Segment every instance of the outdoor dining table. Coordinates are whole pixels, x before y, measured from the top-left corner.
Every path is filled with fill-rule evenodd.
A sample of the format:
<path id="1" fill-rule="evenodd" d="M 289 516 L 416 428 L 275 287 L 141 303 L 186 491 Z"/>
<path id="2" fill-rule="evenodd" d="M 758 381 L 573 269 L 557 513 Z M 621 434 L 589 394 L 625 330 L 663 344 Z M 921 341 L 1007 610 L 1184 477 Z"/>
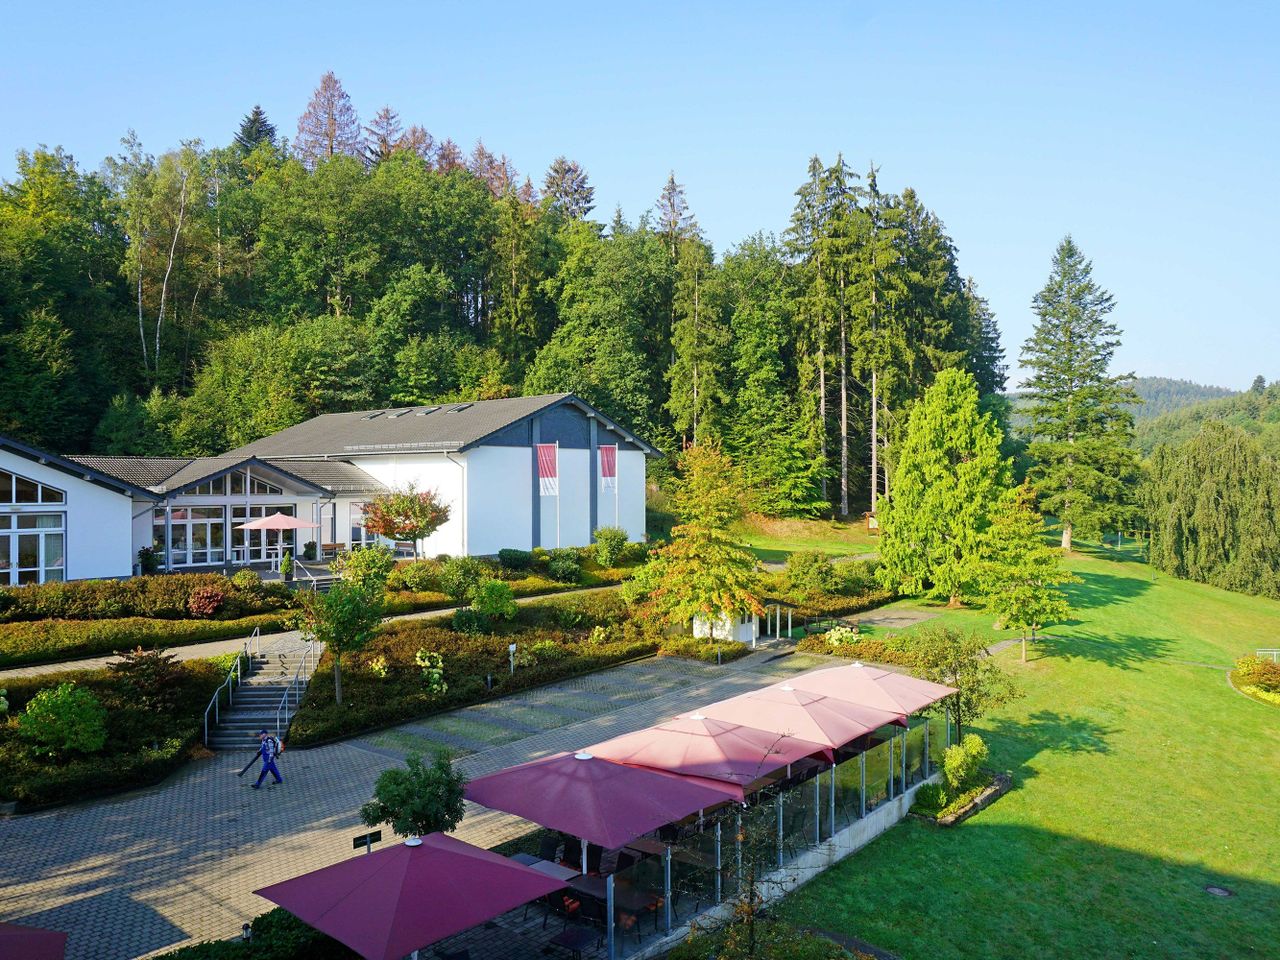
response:
<path id="1" fill-rule="evenodd" d="M 647 910 L 653 905 L 655 897 L 654 892 L 646 892 L 629 885 L 619 884 L 614 887 L 614 904 L 615 910 L 635 915 Z M 578 875 L 566 882 L 566 886 L 573 891 L 596 900 L 602 903 L 606 902 L 607 896 L 606 878 L 587 875 Z"/>
<path id="2" fill-rule="evenodd" d="M 510 859 L 555 879 L 567 881 L 579 875 L 579 871 L 562 865 L 553 861 L 548 861 L 526 853 L 516 853 Z"/>
<path id="3" fill-rule="evenodd" d="M 672 846 L 671 851 L 673 861 L 680 862 L 697 867 L 714 869 L 714 863 L 712 859 L 684 847 Z M 661 856 L 665 853 L 668 845 L 659 840 L 651 838 L 637 838 L 626 845 L 627 849 L 648 855 Z"/>

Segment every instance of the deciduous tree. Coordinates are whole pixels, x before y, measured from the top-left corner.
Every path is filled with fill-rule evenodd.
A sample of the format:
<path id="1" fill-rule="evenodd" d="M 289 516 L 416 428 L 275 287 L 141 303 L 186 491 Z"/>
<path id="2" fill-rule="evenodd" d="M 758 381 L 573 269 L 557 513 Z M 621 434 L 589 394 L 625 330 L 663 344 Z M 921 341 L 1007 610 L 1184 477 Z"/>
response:
<path id="1" fill-rule="evenodd" d="M 341 662 L 343 654 L 357 652 L 370 642 L 381 625 L 384 606 L 384 590 L 378 584 L 363 584 L 339 580 L 332 584 L 328 593 L 299 593 L 302 600 L 301 626 L 304 634 L 323 644 L 333 659 L 335 702 L 342 705 Z"/>
<path id="2" fill-rule="evenodd" d="M 427 539 L 449 519 L 450 509 L 435 490 L 418 490 L 411 482 L 403 488 L 377 495 L 367 502 L 364 509 L 364 527 L 370 532 L 394 541 L 412 540 L 416 559 L 419 541 Z"/>

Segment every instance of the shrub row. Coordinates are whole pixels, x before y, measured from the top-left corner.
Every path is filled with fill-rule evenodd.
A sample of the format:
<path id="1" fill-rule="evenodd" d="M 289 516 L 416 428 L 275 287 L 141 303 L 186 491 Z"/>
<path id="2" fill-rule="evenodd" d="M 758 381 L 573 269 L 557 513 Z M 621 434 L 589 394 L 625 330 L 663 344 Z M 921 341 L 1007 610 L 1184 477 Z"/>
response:
<path id="1" fill-rule="evenodd" d="M 251 923 L 252 937 L 251 941 L 235 940 L 210 941 L 181 948 L 162 955 L 156 960 L 358 960 L 359 955 L 339 942 L 315 929 L 281 908 L 277 908 L 255 918 Z"/>
<path id="2" fill-rule="evenodd" d="M 748 655 L 751 651 L 747 645 L 733 641 L 722 641 L 717 645 L 706 639 L 685 635 L 671 637 L 663 637 L 658 652 L 659 656 L 684 658 L 710 663 L 727 663 Z"/>
<path id="3" fill-rule="evenodd" d="M 18 801 L 20 809 L 31 809 L 153 784 L 163 779 L 185 760 L 202 733 L 203 711 L 226 674 L 229 665 L 225 657 L 221 661 L 195 660 L 177 664 L 173 678 L 166 686 L 166 707 L 142 703 L 125 678 L 110 670 L 68 671 L 7 680 L 10 718 L 0 725 L 0 801 Z M 102 751 L 54 759 L 38 755 L 18 735 L 20 713 L 41 690 L 57 687 L 65 682 L 90 692 L 106 709 L 107 738 Z"/>
<path id="4" fill-rule="evenodd" d="M 325 653 L 290 730 L 291 746 L 320 743 L 502 696 L 545 683 L 593 671 L 658 650 L 660 638 L 656 631 L 635 621 L 571 632 L 543 627 L 529 627 L 517 633 L 516 673 L 510 674 L 508 646 L 514 635 L 459 634 L 435 621 L 405 621 L 388 625 L 359 655 L 343 658 L 343 706 L 334 704 L 331 654 Z M 431 693 L 415 660 L 418 650 L 440 654 L 447 690 L 443 694 Z"/>
<path id="5" fill-rule="evenodd" d="M 284 611 L 229 620 L 202 621 L 196 620 L 182 621 L 162 620 L 134 617 L 111 620 L 49 620 L 0 624 L 0 668 L 106 655 L 140 646 L 147 649 L 182 645 L 248 636 L 257 627 L 264 633 L 288 629 L 291 614 Z"/>
<path id="6" fill-rule="evenodd" d="M 836 656 L 864 662 L 891 664 L 907 667 L 918 667 L 918 660 L 904 636 L 899 634 L 888 634 L 883 637 L 861 636 L 848 629 L 838 627 L 826 633 L 807 635 L 797 645 L 797 650 L 804 652 Z"/>
<path id="7" fill-rule="evenodd" d="M 32 621 L 54 618 L 73 620 L 98 620 L 136 617 L 169 620 L 233 618 L 277 610 L 292 603 L 292 594 L 282 583 L 261 583 L 257 576 L 229 578 L 217 573 L 193 573 L 134 577 L 126 580 L 91 580 L 59 582 L 0 588 L 0 622 Z"/>

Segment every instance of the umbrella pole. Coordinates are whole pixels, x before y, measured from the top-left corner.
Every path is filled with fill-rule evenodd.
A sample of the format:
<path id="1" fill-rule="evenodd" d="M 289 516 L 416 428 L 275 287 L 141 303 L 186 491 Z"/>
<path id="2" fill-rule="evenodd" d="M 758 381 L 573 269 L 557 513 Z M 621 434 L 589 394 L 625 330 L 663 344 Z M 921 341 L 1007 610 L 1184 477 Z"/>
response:
<path id="1" fill-rule="evenodd" d="M 581 873 L 585 876 L 588 871 L 587 865 L 588 859 L 588 842 L 585 838 L 581 838 Z"/>
<path id="2" fill-rule="evenodd" d="M 608 960 L 615 960 L 615 918 L 614 875 L 610 874 L 606 880 L 606 903 L 607 925 L 607 954 Z"/>

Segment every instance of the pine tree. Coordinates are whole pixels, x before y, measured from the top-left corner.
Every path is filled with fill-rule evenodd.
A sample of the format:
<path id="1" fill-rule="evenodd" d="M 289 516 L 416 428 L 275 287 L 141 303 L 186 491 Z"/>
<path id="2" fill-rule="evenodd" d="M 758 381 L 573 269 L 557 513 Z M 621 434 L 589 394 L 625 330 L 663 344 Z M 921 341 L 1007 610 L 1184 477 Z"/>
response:
<path id="1" fill-rule="evenodd" d="M 667 405 L 676 434 L 694 444 L 721 436 L 721 412 L 726 400 L 725 375 L 729 357 L 729 332 L 724 323 L 721 289 L 710 249 L 698 239 L 686 239 L 681 244 L 678 258 L 675 298 L 675 320 L 672 331 L 673 362 L 666 372 L 671 391 Z"/>
<path id="2" fill-rule="evenodd" d="M 988 609 L 1004 627 L 1022 630 L 1022 660 L 1026 660 L 1026 631 L 1030 629 L 1032 641 L 1036 640 L 1036 631 L 1052 623 L 1064 620 L 1071 612 L 1066 596 L 1059 588 L 1064 584 L 1080 581 L 1061 567 L 1062 555 L 1045 541 L 1043 519 L 1034 507 L 1034 492 L 1025 484 L 1005 493 L 999 501 L 983 540 L 980 580 Z"/>
<path id="3" fill-rule="evenodd" d="M 562 155 L 554 160 L 544 177 L 544 194 L 549 205 L 570 219 L 581 220 L 594 208 L 594 187 L 590 185 L 587 172 L 575 161 L 570 161 Z"/>
<path id="4" fill-rule="evenodd" d="M 395 149 L 399 151 L 410 152 L 414 154 L 430 165 L 434 162 L 436 153 L 436 145 L 433 136 L 422 126 L 414 124 L 406 128 L 404 132 L 396 143 Z"/>
<path id="5" fill-rule="evenodd" d="M 672 259 L 677 259 L 680 241 L 695 235 L 697 231 L 696 223 L 689 211 L 684 185 L 677 183 L 672 170 L 656 204 L 658 219 L 658 231 L 664 238 Z"/>
<path id="6" fill-rule="evenodd" d="M 388 105 L 384 105 L 375 115 L 370 124 L 364 127 L 365 135 L 364 155 L 367 163 L 372 166 L 389 158 L 400 146 L 404 134 L 398 113 Z"/>
<path id="7" fill-rule="evenodd" d="M 439 144 L 436 150 L 434 165 L 442 174 L 465 168 L 466 165 L 461 150 L 451 138 L 447 138 Z"/>
<path id="8" fill-rule="evenodd" d="M 1032 302 L 1039 322 L 1022 349 L 1022 365 L 1033 372 L 1025 382 L 1030 443 L 1027 452 L 1035 463 L 1029 476 L 1036 488 L 1043 512 L 1053 515 L 1062 530 L 1062 550 L 1070 551 L 1074 533 L 1095 534 L 1121 526 L 1131 511 L 1130 491 L 1136 478 L 1137 464 L 1133 449 L 1133 418 L 1129 408 L 1140 401 L 1130 386 L 1132 374 L 1113 376 L 1108 370 L 1121 333 L 1107 318 L 1115 306 L 1113 297 L 1092 279 L 1092 266 L 1068 234 L 1057 247 L 1049 280 Z"/>
<path id="9" fill-rule="evenodd" d="M 341 155 L 360 157 L 363 153 L 361 131 L 358 115 L 341 83 L 333 72 L 324 73 L 303 115 L 299 118 L 297 136 L 293 146 L 294 153 L 309 168 L 313 168 L 320 162 Z"/>
<path id="10" fill-rule="evenodd" d="M 986 299 L 978 295 L 975 282 L 971 276 L 965 281 L 964 293 L 973 333 L 973 340 L 968 352 L 969 356 L 968 368 L 976 380 L 980 394 L 984 397 L 1003 393 L 1007 379 L 1007 366 L 998 328 L 995 317 Z"/>
<path id="11" fill-rule="evenodd" d="M 980 413 L 977 389 L 972 377 L 961 370 L 944 370 L 912 410 L 900 452 L 892 499 L 881 499 L 877 508 L 881 526 L 880 567 L 877 574 L 884 585 L 907 595 L 925 592 L 928 596 L 947 599 L 953 606 L 976 593 L 979 582 L 983 539 L 1008 480 L 1008 465 L 1000 455 L 1000 433 L 989 417 Z"/>
<path id="12" fill-rule="evenodd" d="M 265 112 L 260 105 L 255 105 L 251 111 L 244 117 L 234 138 L 235 143 L 243 155 L 247 156 L 262 143 L 275 144 L 277 132 L 275 126 L 270 123 Z"/>

